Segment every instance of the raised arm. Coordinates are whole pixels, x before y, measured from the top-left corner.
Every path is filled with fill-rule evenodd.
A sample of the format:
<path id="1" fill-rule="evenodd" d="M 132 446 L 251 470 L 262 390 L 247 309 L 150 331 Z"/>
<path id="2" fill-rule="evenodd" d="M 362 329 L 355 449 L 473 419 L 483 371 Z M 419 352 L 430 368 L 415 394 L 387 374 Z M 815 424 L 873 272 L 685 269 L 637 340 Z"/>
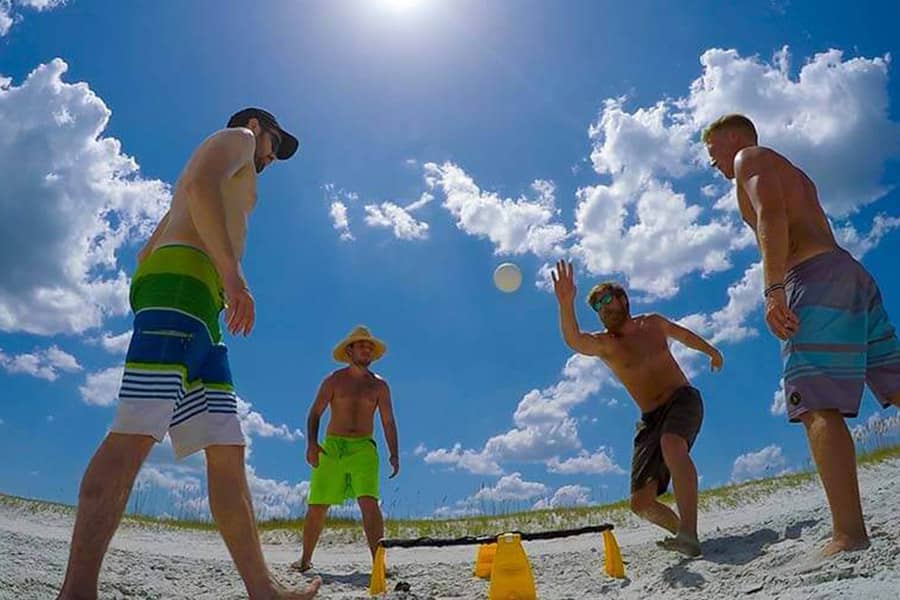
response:
<path id="1" fill-rule="evenodd" d="M 313 467 L 318 467 L 319 453 L 325 451 L 318 445 L 318 436 L 320 421 L 322 415 L 328 406 L 333 396 L 333 386 L 332 377 L 328 376 L 321 384 L 314 401 L 309 410 L 307 421 L 307 447 L 306 458 L 308 463 Z"/>
<path id="2" fill-rule="evenodd" d="M 574 300 L 577 291 L 574 282 L 572 263 L 560 259 L 556 265 L 556 269 L 550 273 L 559 305 L 559 316 L 561 333 L 566 344 L 573 350 L 581 354 L 596 356 L 600 356 L 603 351 L 603 343 L 593 335 L 580 331 L 575 313 Z"/>
<path id="3" fill-rule="evenodd" d="M 682 326 L 672 322 L 661 315 L 656 314 L 652 317 L 663 330 L 666 336 L 679 342 L 687 347 L 705 354 L 710 358 L 710 367 L 712 371 L 717 371 L 721 369 L 723 364 L 723 357 L 720 351 L 709 343 L 703 338 L 692 331 Z"/>
<path id="4" fill-rule="evenodd" d="M 393 478 L 398 474 L 399 470 L 398 438 L 396 424 L 393 412 L 390 390 L 387 383 L 383 381 L 383 391 L 379 394 L 378 407 L 385 438 L 389 451 L 389 461 L 392 467 L 392 472 L 389 478 Z"/>
<path id="5" fill-rule="evenodd" d="M 757 216 L 756 231 L 763 263 L 764 285 L 766 292 L 766 321 L 777 338 L 786 339 L 796 331 L 798 321 L 795 315 L 788 309 L 786 297 L 783 287 L 789 248 L 788 224 L 785 198 L 776 163 L 780 158 L 770 151 L 762 148 L 755 147 L 740 151 L 735 160 L 735 174 L 738 184 L 748 196 Z"/>
<path id="6" fill-rule="evenodd" d="M 255 139 L 251 131 L 243 128 L 232 128 L 217 133 L 202 146 L 192 160 L 190 172 L 186 177 L 183 185 L 187 193 L 189 209 L 192 221 L 212 261 L 222 280 L 227 302 L 226 325 L 233 334 L 249 334 L 255 319 L 255 304 L 242 274 L 239 262 L 228 234 L 224 203 L 223 184 L 242 168 L 252 163 L 255 149 Z"/>

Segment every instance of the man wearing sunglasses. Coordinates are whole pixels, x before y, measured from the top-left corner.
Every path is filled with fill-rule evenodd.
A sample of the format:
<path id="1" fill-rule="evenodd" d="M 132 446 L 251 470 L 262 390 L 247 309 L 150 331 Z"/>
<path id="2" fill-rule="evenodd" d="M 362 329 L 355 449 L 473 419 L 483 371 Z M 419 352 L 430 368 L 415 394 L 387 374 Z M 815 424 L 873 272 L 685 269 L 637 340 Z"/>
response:
<path id="1" fill-rule="evenodd" d="M 245 471 L 245 442 L 237 412 L 237 400 L 219 321 L 220 312 L 225 311 L 225 327 L 234 335 L 249 335 L 255 322 L 255 304 L 241 269 L 248 216 L 256 204 L 256 178 L 271 162 L 291 158 L 300 142 L 280 127 L 274 116 L 259 108 L 248 108 L 233 115 L 225 128 L 205 139 L 193 153 L 175 186 L 171 206 L 138 255 L 138 265 L 131 282 L 130 301 L 135 317 L 114 422 L 89 464 L 82 480 L 66 576 L 58 598 L 97 598 L 100 566 L 125 508 L 135 477 L 154 444 L 169 436 L 177 459 L 201 450 L 205 451 L 210 509 L 251 599 L 308 599 L 314 597 L 321 581 L 315 580 L 304 591 L 291 591 L 280 585 L 270 573 L 263 557 Z"/>
<path id="2" fill-rule="evenodd" d="M 691 556 L 698 556 L 701 552 L 697 532 L 697 473 L 689 452 L 698 434 L 703 417 L 703 404 L 699 391 L 692 386 L 671 353 L 667 340 L 672 339 L 709 356 L 712 371 L 720 370 L 724 359 L 719 351 L 699 336 L 657 314 L 632 316 L 626 290 L 612 281 L 594 285 L 586 300 L 607 329 L 601 333 L 585 333 L 580 331 L 575 314 L 574 301 L 576 290 L 571 262 L 559 261 L 551 275 L 559 304 L 561 332 L 567 345 L 578 353 L 600 358 L 625 387 L 641 411 L 634 442 L 631 479 L 631 508 L 638 515 L 674 534 L 660 542 L 660 546 Z M 656 499 L 667 490 L 670 477 L 673 484 L 678 514 Z"/>

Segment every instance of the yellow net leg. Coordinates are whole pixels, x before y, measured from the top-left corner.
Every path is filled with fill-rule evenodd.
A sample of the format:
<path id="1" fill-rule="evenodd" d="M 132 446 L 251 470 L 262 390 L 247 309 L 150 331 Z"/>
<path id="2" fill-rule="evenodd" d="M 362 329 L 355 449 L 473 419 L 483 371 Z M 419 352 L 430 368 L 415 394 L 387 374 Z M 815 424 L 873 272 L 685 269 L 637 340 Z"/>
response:
<path id="1" fill-rule="evenodd" d="M 521 537 L 517 534 L 503 534 L 497 537 L 497 548 L 492 567 L 488 600 L 507 600 L 511 598 L 518 600 L 536 600 L 536 592 L 532 573 L 527 557 L 521 544 Z"/>
<path id="2" fill-rule="evenodd" d="M 386 593 L 385 566 L 385 550 L 381 545 L 377 549 L 373 564 L 368 591 L 370 596 Z"/>
<path id="3" fill-rule="evenodd" d="M 624 566 L 618 544 L 611 529 L 602 532 L 604 547 L 604 563 L 606 575 L 616 578 L 625 578 Z"/>
<path id="4" fill-rule="evenodd" d="M 477 549 L 475 563 L 473 569 L 473 576 L 484 579 L 490 578 L 493 564 L 497 549 L 497 543 L 491 543 L 489 544 L 480 544 Z"/>

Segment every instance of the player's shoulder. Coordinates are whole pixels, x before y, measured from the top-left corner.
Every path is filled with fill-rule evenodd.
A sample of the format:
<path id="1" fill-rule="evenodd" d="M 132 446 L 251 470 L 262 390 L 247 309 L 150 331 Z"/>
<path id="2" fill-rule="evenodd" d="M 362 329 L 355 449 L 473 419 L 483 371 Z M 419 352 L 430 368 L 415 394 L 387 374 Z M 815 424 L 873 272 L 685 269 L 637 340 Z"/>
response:
<path id="1" fill-rule="evenodd" d="M 380 385 L 386 387 L 388 386 L 387 380 L 383 376 L 376 372 L 370 370 L 370 374 L 377 385 Z"/>
<path id="2" fill-rule="evenodd" d="M 763 146 L 750 146 L 740 150 L 736 153 L 734 162 L 736 174 L 742 171 L 752 170 L 774 162 L 787 160 L 773 149 Z"/>

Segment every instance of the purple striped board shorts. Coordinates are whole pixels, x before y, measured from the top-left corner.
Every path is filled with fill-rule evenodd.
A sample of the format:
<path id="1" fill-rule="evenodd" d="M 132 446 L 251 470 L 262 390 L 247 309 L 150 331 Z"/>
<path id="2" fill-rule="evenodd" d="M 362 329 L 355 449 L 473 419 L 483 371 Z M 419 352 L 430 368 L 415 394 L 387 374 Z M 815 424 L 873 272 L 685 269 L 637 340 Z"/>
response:
<path id="1" fill-rule="evenodd" d="M 785 398 L 788 418 L 795 423 L 805 411 L 834 409 L 849 417 L 857 417 L 865 383 L 884 407 L 890 406 L 889 396 L 900 392 L 900 344 L 882 303 L 880 292 L 872 276 L 845 250 L 839 248 L 803 261 L 788 271 L 785 281 L 789 307 L 799 318 L 799 327 L 795 335 L 782 343 Z"/>

